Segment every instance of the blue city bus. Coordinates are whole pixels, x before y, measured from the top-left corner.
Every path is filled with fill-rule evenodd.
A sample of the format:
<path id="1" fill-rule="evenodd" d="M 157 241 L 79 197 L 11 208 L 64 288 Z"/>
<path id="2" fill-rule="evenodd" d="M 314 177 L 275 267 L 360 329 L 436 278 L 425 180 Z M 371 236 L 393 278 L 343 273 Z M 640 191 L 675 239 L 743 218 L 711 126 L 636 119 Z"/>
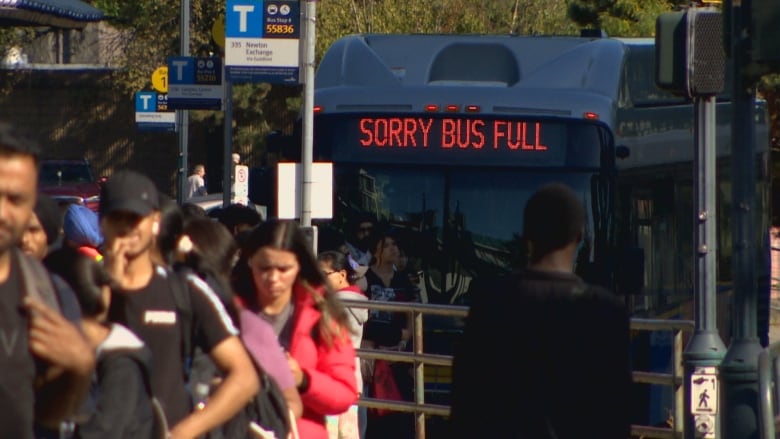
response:
<path id="1" fill-rule="evenodd" d="M 348 236 L 351 223 L 366 215 L 393 225 L 413 271 L 420 273 L 419 286 L 423 302 L 469 305 L 473 280 L 502 273 L 524 264 L 526 252 L 521 243 L 523 208 L 528 197 L 542 184 L 561 181 L 576 190 L 587 210 L 585 238 L 576 260 L 576 273 L 621 295 L 636 317 L 693 319 L 694 252 L 693 247 L 693 107 L 691 101 L 658 89 L 654 81 L 655 57 L 653 39 L 489 35 L 360 35 L 345 36 L 329 47 L 318 68 L 315 80 L 314 160 L 334 163 L 334 219 L 320 222 L 320 249 Z M 727 92 L 717 98 L 718 234 L 719 328 L 727 341 L 731 273 L 730 184 L 728 158 L 730 147 L 730 106 Z M 757 107 L 756 207 L 762 214 L 757 225 L 760 278 L 768 278 L 769 191 L 768 139 L 764 106 Z M 668 368 L 669 336 L 654 334 L 636 337 L 635 361 L 639 370 Z M 425 351 L 450 353 L 459 329 L 458 322 L 434 321 L 427 330 Z M 436 400 L 436 392 L 446 395 L 449 371 L 427 367 L 426 398 Z M 637 419 L 650 424 L 664 419 Z M 649 405 L 636 410 L 647 413 Z"/>

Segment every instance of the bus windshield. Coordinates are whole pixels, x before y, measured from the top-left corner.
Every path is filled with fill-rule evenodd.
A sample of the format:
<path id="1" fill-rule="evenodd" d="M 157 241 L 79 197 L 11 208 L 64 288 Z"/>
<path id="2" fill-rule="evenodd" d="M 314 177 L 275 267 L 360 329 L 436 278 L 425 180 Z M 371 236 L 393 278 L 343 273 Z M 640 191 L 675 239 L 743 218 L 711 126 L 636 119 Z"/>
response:
<path id="1" fill-rule="evenodd" d="M 593 192 L 601 187 L 593 182 L 603 181 L 597 173 L 456 167 L 406 167 L 379 165 L 347 165 L 335 167 L 336 211 L 334 221 L 323 226 L 321 245 L 334 247 L 341 237 L 349 239 L 350 228 L 358 218 L 369 217 L 392 225 L 400 248 L 406 256 L 408 271 L 419 274 L 419 286 L 422 300 L 433 303 L 468 303 L 469 282 L 477 276 L 496 274 L 524 265 L 525 256 L 521 242 L 524 204 L 537 187 L 550 182 L 561 182 L 570 186 L 580 195 L 588 215 L 583 249 L 593 249 L 594 239 L 603 242 L 606 231 L 595 220 L 608 214 L 606 205 L 597 201 L 604 198 Z M 579 259 L 592 260 L 590 250 L 583 250 Z"/>

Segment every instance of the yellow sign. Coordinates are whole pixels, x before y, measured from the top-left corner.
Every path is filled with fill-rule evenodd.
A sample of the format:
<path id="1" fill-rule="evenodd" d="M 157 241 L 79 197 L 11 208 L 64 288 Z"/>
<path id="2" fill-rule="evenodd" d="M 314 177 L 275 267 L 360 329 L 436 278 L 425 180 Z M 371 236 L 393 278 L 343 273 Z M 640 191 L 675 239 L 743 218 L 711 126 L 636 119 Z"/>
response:
<path id="1" fill-rule="evenodd" d="M 212 27 L 211 31 L 211 35 L 213 40 L 218 46 L 224 50 L 225 46 L 225 17 L 222 13 L 215 21 Z"/>
<path id="2" fill-rule="evenodd" d="M 157 92 L 162 93 L 168 93 L 168 66 L 163 66 L 157 68 L 153 73 L 151 77 L 152 86 Z"/>

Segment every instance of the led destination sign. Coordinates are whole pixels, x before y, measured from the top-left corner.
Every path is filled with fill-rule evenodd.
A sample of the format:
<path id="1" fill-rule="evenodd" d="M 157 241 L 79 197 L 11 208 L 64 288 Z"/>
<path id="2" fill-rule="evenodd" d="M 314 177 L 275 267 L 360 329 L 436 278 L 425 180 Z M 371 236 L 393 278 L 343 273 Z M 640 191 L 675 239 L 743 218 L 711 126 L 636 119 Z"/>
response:
<path id="1" fill-rule="evenodd" d="M 375 118 L 361 118 L 358 122 L 358 142 L 364 148 L 420 148 L 493 150 L 528 151 L 542 152 L 549 150 L 550 146 L 560 147 L 561 139 L 560 126 L 548 130 L 542 122 L 514 121 L 495 119 L 460 118 L 404 117 L 379 117 Z"/>
<path id="2" fill-rule="evenodd" d="M 587 121 L 550 119 L 487 115 L 411 114 L 326 114 L 316 115 L 315 126 L 315 152 L 320 159 L 355 163 L 387 163 L 510 166 L 599 166 L 603 148 L 609 140 L 608 134 L 601 125 Z"/>

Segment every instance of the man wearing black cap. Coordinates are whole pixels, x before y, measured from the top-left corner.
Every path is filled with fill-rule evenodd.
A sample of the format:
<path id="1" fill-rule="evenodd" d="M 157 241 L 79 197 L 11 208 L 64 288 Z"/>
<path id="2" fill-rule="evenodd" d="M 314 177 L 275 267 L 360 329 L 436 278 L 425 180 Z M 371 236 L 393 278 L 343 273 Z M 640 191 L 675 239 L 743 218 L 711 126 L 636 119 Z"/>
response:
<path id="1" fill-rule="evenodd" d="M 38 155 L 36 146 L 16 135 L 8 124 L 0 123 L 0 221 L 0 342 L 0 438 L 33 439 L 36 427 L 57 429 L 61 420 L 75 412 L 88 387 L 95 361 L 93 352 L 77 325 L 71 323 L 60 314 L 58 301 L 48 274 L 38 261 L 22 253 L 18 248 L 20 238 L 32 214 L 36 199 Z"/>
<path id="2" fill-rule="evenodd" d="M 629 359 L 629 317 L 622 300 L 602 288 L 588 285 L 573 272 L 573 263 L 585 226 L 585 212 L 576 194 L 563 184 L 550 184 L 539 189 L 527 202 L 523 218 L 523 237 L 530 249 L 530 265 L 496 282 L 486 282 L 476 294 L 467 319 L 463 338 L 454 358 L 451 424 L 453 438 L 496 437 L 547 439 L 573 439 L 578 438 L 623 439 L 630 437 L 630 403 L 631 369 Z"/>
<path id="3" fill-rule="evenodd" d="M 215 293 L 203 282 L 190 275 L 184 287 L 189 295 L 192 343 L 184 343 L 184 322 L 179 314 L 171 283 L 179 281 L 171 271 L 153 263 L 152 250 L 159 228 L 159 201 L 156 187 L 146 176 L 132 171 L 120 171 L 110 178 L 102 187 L 100 209 L 101 225 L 104 237 L 105 264 L 119 286 L 112 294 L 109 318 L 130 328 L 149 346 L 153 353 L 152 392 L 160 399 L 171 427 L 171 438 L 191 438 L 200 436 L 228 420 L 242 408 L 258 390 L 258 379 L 253 365 L 237 336 L 238 332 Z M 182 353 L 183 346 L 201 347 L 224 372 L 224 379 L 203 409 L 193 412 L 190 398 L 185 387 L 185 359 L 189 353 Z"/>

